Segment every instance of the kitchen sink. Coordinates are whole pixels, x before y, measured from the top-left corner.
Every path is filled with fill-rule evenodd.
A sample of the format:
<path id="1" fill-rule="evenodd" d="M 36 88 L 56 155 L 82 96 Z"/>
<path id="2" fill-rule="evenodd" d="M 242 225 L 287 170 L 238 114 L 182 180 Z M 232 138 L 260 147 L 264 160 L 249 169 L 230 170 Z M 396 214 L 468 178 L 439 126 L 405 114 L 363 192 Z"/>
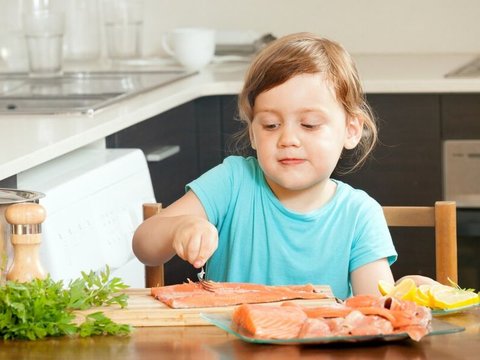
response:
<path id="1" fill-rule="evenodd" d="M 0 114 L 27 114 L 82 113 L 93 114 L 95 111 L 122 100 L 152 89 L 168 84 L 194 74 L 196 72 L 170 71 L 124 72 L 79 72 L 65 73 L 62 77 L 48 78 L 31 78 L 25 73 L 0 74 Z"/>
<path id="2" fill-rule="evenodd" d="M 450 78 L 473 78 L 480 77 L 480 57 L 478 57 L 464 65 L 446 74 L 445 77 Z"/>

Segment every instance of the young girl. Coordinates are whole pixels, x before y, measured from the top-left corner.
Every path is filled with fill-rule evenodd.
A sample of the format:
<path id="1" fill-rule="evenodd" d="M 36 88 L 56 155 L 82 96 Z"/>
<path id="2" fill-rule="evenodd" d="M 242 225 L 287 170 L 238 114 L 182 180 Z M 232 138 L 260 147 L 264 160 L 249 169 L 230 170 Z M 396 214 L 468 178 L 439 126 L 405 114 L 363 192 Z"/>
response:
<path id="1" fill-rule="evenodd" d="M 133 241 L 134 252 L 142 262 L 153 266 L 168 261 L 175 253 L 199 269 L 207 263 L 207 278 L 217 281 L 250 282 L 269 284 L 330 284 L 336 297 L 343 298 L 360 293 L 377 293 L 378 280 L 394 283 L 390 267 L 397 257 L 381 206 L 364 192 L 330 177 L 344 151 L 356 152 L 358 161 L 353 167 L 359 167 L 373 148 L 377 138 L 376 126 L 364 97 L 357 72 L 351 57 L 339 44 L 309 33 L 299 33 L 280 38 L 262 50 L 254 60 L 246 75 L 244 87 L 239 97 L 239 114 L 245 125 L 244 134 L 256 152 L 256 157 L 231 156 L 187 186 L 187 193 L 159 214 L 145 221 L 136 231 Z"/>

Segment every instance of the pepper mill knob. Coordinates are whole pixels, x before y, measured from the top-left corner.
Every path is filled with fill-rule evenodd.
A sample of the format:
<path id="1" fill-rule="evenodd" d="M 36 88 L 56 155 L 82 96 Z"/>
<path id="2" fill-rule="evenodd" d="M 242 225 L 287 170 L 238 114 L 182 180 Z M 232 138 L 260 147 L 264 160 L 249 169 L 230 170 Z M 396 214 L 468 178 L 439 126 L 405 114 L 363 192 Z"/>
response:
<path id="1" fill-rule="evenodd" d="M 7 280 L 13 280 L 21 282 L 26 282 L 38 278 L 42 279 L 47 276 L 40 263 L 39 256 L 39 248 L 41 241 L 41 223 L 46 219 L 46 211 L 41 205 L 34 203 L 18 203 L 9 206 L 5 212 L 5 217 L 8 223 L 11 224 L 11 242 L 14 249 L 14 257 L 13 262 L 7 274 Z"/>

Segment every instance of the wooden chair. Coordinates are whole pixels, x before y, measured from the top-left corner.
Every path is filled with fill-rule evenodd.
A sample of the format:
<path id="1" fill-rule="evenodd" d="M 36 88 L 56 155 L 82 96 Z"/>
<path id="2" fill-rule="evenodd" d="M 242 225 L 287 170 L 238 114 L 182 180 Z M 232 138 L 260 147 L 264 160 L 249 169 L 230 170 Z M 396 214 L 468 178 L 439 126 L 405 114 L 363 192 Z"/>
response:
<path id="1" fill-rule="evenodd" d="M 457 252 L 456 213 L 456 203 L 452 201 L 437 201 L 435 205 L 430 207 L 412 206 L 384 206 L 383 209 L 386 220 L 389 227 L 435 227 L 435 250 L 436 280 L 444 284 L 450 285 L 448 279 L 458 283 Z"/>
<path id="2" fill-rule="evenodd" d="M 158 266 L 145 266 L 145 284 L 147 288 L 159 286 L 164 286 L 164 268 L 162 264 Z M 162 208 L 162 203 L 144 203 L 143 206 L 143 216 L 144 220 L 160 212 Z"/>

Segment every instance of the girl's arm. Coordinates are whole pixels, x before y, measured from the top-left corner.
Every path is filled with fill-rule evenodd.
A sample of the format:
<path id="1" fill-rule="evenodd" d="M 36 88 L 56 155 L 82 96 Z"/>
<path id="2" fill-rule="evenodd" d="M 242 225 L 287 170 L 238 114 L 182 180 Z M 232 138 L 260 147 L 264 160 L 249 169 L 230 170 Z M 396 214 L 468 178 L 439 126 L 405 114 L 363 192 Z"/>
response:
<path id="1" fill-rule="evenodd" d="M 143 263 L 153 266 L 165 263 L 177 253 L 179 257 L 189 262 L 197 268 L 201 268 L 217 248 L 218 236 L 216 228 L 207 220 L 207 216 L 201 203 L 197 197 L 192 191 L 188 191 L 185 195 L 159 213 L 145 220 L 137 229 L 134 234 L 132 247 L 135 254 Z"/>
<path id="2" fill-rule="evenodd" d="M 409 278 L 415 282 L 417 286 L 424 284 L 434 285 L 439 283 L 432 279 L 424 276 L 416 275 L 408 275 L 401 278 L 395 282 L 394 281 L 387 259 L 381 259 L 365 265 L 352 272 L 351 277 L 352 286 L 354 295 L 361 294 L 379 294 L 378 285 L 380 279 L 392 284 L 397 284 L 404 279 Z"/>
<path id="3" fill-rule="evenodd" d="M 390 267 L 386 258 L 385 258 L 372 262 L 358 268 L 351 273 L 351 280 L 353 292 L 354 295 L 363 294 L 373 294 L 380 295 L 378 288 L 378 282 L 381 280 L 394 284 L 394 279 Z"/>

